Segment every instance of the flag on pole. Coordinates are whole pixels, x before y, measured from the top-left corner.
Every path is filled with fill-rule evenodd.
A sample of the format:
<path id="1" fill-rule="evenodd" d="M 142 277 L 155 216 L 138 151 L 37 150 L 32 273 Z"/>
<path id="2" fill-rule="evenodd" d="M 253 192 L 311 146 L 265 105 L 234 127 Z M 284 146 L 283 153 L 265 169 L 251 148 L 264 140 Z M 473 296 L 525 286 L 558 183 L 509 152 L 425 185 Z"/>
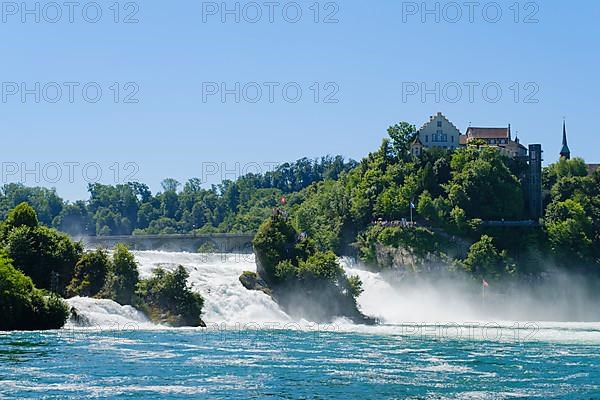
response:
<path id="1" fill-rule="evenodd" d="M 415 204 L 411 201 L 410 203 L 410 207 L 411 209 L 415 209 L 416 208 Z"/>
<path id="2" fill-rule="evenodd" d="M 482 280 L 482 284 L 484 288 L 488 288 L 489 287 L 489 283 L 484 279 Z"/>

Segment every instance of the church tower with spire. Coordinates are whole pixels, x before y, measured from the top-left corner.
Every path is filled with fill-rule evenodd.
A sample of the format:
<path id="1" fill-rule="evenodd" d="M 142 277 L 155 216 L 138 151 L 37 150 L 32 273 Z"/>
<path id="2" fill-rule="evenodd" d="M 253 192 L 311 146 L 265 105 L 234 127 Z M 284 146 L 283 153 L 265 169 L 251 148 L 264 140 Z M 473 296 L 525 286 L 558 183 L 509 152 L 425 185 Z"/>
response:
<path id="1" fill-rule="evenodd" d="M 562 148 L 560 153 L 560 157 L 569 160 L 571 157 L 570 149 L 569 149 L 567 141 L 566 125 L 566 121 L 563 121 L 563 135 Z"/>

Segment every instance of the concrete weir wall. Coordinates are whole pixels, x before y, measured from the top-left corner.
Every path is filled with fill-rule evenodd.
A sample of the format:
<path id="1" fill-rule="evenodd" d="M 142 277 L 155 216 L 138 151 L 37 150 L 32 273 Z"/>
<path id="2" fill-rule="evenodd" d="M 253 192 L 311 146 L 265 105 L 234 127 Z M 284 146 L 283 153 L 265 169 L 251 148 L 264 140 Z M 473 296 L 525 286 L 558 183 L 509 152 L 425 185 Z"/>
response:
<path id="1" fill-rule="evenodd" d="M 203 235 L 143 235 L 121 236 L 93 236 L 74 238 L 74 239 L 83 243 L 86 248 L 102 248 L 111 249 L 116 245 L 120 243 L 124 244 L 131 250 L 151 250 L 164 251 L 187 252 L 195 253 L 202 245 L 212 248 L 221 253 L 252 253 L 252 240 L 255 234 L 207 234 Z"/>

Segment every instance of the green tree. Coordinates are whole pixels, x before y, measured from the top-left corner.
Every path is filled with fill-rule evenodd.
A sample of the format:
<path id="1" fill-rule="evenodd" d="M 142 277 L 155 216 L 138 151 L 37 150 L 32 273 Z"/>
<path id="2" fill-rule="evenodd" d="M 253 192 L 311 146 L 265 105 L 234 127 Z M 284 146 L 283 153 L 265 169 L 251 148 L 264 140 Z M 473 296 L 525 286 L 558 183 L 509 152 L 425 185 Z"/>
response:
<path id="1" fill-rule="evenodd" d="M 545 225 L 553 251 L 558 258 L 568 263 L 575 261 L 583 262 L 589 258 L 592 248 L 593 238 L 593 222 L 591 218 L 587 216 L 582 205 L 571 199 L 568 199 L 563 202 L 554 202 L 550 204 L 546 212 Z"/>
<path id="2" fill-rule="evenodd" d="M 514 176 L 506 165 L 506 158 L 495 148 L 487 147 L 480 150 L 470 148 L 457 150 L 453 156 L 451 164 L 454 171 L 452 179 L 446 186 L 449 200 L 452 207 L 458 206 L 465 211 L 469 219 L 478 218 L 485 220 L 518 219 L 524 216 L 524 198 L 520 181 Z"/>
<path id="3" fill-rule="evenodd" d="M 164 179 L 161 183 L 161 187 L 162 187 L 164 192 L 174 192 L 176 193 L 181 185 L 178 181 L 172 178 L 166 178 L 168 179 Z"/>
<path id="4" fill-rule="evenodd" d="M 7 225 L 14 228 L 24 226 L 26 226 L 30 228 L 34 228 L 38 226 L 38 220 L 37 215 L 34 209 L 27 203 L 23 202 L 18 205 L 12 210 L 9 213 L 6 221 Z"/>
<path id="5" fill-rule="evenodd" d="M 307 190 L 309 194 L 304 202 L 297 207 L 294 214 L 294 221 L 299 230 L 307 234 L 316 241 L 318 247 L 322 250 L 339 250 L 344 237 L 351 228 L 350 219 L 350 200 L 346 192 L 340 183 L 332 181 L 326 181 L 314 185 Z"/>
<path id="6" fill-rule="evenodd" d="M 389 127 L 387 131 L 390 138 L 391 138 L 394 151 L 395 155 L 400 159 L 406 159 L 410 152 L 410 145 L 414 140 L 416 136 L 416 127 L 406 122 L 401 122 Z"/>
<path id="7" fill-rule="evenodd" d="M 31 227 L 27 225 L 23 225 L 6 230 L 2 242 L 9 256 L 13 261 L 13 265 L 30 277 L 38 288 L 52 291 L 64 295 L 65 288 L 71 279 L 74 267 L 81 255 L 82 251 L 81 245 L 72 241 L 69 237 L 50 228 L 42 226 Z"/>
<path id="8" fill-rule="evenodd" d="M 118 244 L 113 251 L 112 261 L 108 272 L 104 289 L 102 291 L 102 297 L 107 297 L 117 302 L 122 305 L 133 305 L 135 301 L 134 296 L 139 279 L 139 275 L 138 266 L 134 255 L 128 250 L 126 246 L 122 244 Z"/>
<path id="9" fill-rule="evenodd" d="M 106 251 L 101 249 L 85 253 L 76 265 L 72 280 L 67 289 L 67 295 L 71 297 L 75 296 L 92 297 L 98 295 L 103 288 L 109 271 L 112 269 L 111 262 Z"/>
<path id="10" fill-rule="evenodd" d="M 328 251 L 330 252 L 318 252 L 310 256 L 304 261 L 300 261 L 298 271 L 298 278 L 305 281 L 321 280 L 325 280 L 335 284 L 338 284 L 341 279 L 345 278 L 344 272 L 338 262 L 335 253 Z"/>
<path id="11" fill-rule="evenodd" d="M 288 260 L 295 260 L 296 256 L 295 246 L 298 233 L 295 230 L 289 220 L 277 212 L 264 222 L 260 227 L 253 240 L 253 245 L 257 259 L 257 269 L 262 278 L 269 282 L 277 281 L 276 267 L 281 261 Z"/>
<path id="12" fill-rule="evenodd" d="M 141 300 L 150 316 L 155 321 L 170 324 L 174 326 L 199 326 L 204 325 L 201 319 L 202 309 L 204 305 L 204 300 L 200 294 L 193 292 L 186 282 L 189 277 L 188 273 L 183 266 L 178 266 L 173 272 L 169 272 L 161 268 L 156 269 L 152 277 L 140 281 L 138 285 L 137 295 Z"/>
<path id="13" fill-rule="evenodd" d="M 90 214 L 84 201 L 77 201 L 72 204 L 66 204 L 59 215 L 52 220 L 52 226 L 61 231 L 74 236 L 88 236 L 96 233 L 95 227 L 92 221 L 92 215 Z"/>
<path id="14" fill-rule="evenodd" d="M 464 264 L 467 271 L 477 277 L 484 279 L 499 278 L 510 272 L 510 267 L 506 253 L 498 251 L 494 245 L 493 240 L 490 236 L 483 235 L 478 242 L 474 243 L 471 247 Z"/>
<path id="15" fill-rule="evenodd" d="M 35 330 L 58 329 L 64 325 L 68 316 L 68 307 L 62 300 L 53 296 L 46 296 L 39 290 L 35 288 L 31 279 L 13 267 L 9 259 L 4 253 L 0 252 L 0 316 L 0 331 L 21 330 Z"/>
<path id="16" fill-rule="evenodd" d="M 588 171 L 587 166 L 584 160 L 580 158 L 575 158 L 568 160 L 562 157 L 559 161 L 543 169 L 543 187 L 550 190 L 557 182 L 560 178 L 567 177 L 584 177 L 588 175 Z"/>

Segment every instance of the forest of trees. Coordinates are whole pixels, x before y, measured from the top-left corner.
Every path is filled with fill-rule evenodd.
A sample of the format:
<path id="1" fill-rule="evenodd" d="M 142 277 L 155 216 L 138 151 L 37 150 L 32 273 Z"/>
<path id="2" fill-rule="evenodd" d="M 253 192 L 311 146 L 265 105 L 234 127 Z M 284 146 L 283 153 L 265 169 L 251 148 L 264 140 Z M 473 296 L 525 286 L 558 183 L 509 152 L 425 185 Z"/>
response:
<path id="1" fill-rule="evenodd" d="M 194 177 L 183 184 L 173 179 L 165 179 L 162 183 L 162 191 L 153 195 L 146 184 L 135 182 L 113 186 L 98 184 L 88 186 L 89 197 L 87 201 L 66 202 L 52 189 L 36 187 L 32 188 L 17 184 L 6 184 L 0 190 L 0 218 L 5 218 L 10 210 L 22 202 L 28 202 L 36 211 L 40 222 L 75 236 L 100 235 L 161 234 L 200 232 L 255 232 L 269 214 L 271 209 L 276 206 L 283 195 L 296 194 L 316 182 L 338 179 L 341 174 L 357 166 L 355 161 L 347 161 L 339 157 L 324 157 L 319 160 L 302 159 L 290 164 L 284 164 L 264 174 L 249 174 L 234 181 L 226 181 L 205 189 L 200 180 Z"/>

